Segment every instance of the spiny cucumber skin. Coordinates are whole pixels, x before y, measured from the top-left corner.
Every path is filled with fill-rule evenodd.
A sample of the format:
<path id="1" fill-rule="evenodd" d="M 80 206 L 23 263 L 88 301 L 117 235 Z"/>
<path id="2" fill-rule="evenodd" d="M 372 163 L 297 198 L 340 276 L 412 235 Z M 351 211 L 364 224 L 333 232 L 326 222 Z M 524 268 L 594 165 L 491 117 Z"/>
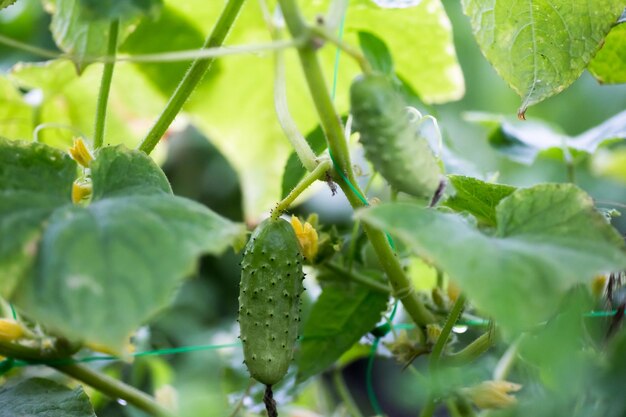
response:
<path id="1" fill-rule="evenodd" d="M 375 169 L 397 190 L 418 197 L 432 197 L 439 186 L 442 176 L 441 168 L 432 152 L 426 139 L 419 136 L 415 127 L 409 123 L 405 100 L 394 88 L 390 80 L 383 75 L 373 74 L 358 77 L 352 82 L 350 93 L 353 124 L 356 131 L 360 132 L 360 140 L 364 147 L 367 159 L 373 164 Z"/>
<path id="2" fill-rule="evenodd" d="M 252 377 L 258 381 L 270 386 L 280 381 L 286 373 L 293 356 L 300 316 L 300 299 L 303 287 L 302 257 L 298 240 L 291 225 L 282 219 L 267 219 L 256 228 L 244 250 L 242 266 L 239 301 L 239 313 L 240 335 L 243 346 L 245 363 Z"/>

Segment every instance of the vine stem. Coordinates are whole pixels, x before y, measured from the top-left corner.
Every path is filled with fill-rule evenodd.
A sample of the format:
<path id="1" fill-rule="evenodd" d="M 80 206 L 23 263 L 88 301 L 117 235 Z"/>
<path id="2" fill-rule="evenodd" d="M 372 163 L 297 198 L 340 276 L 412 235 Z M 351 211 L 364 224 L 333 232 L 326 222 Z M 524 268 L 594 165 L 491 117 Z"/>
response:
<path id="1" fill-rule="evenodd" d="M 340 176 L 336 180 L 353 208 L 364 207 L 366 203 L 360 200 L 356 193 L 361 193 L 352 168 L 348 146 L 340 118 L 336 112 L 325 81 L 314 43 L 309 42 L 300 47 L 298 51 L 300 62 L 323 129 L 328 142 L 329 150 L 335 161 L 335 168 L 341 171 L 354 188 L 355 192 L 351 190 L 350 185 Z M 396 296 L 402 303 L 406 311 L 419 326 L 434 322 L 435 318 L 425 307 L 413 290 L 413 286 L 403 270 L 384 233 L 368 225 L 363 225 L 364 230 L 371 242 L 387 275 Z M 279 0 L 284 19 L 293 38 L 304 38 L 312 36 L 310 30 L 305 23 L 294 0 Z"/>
<path id="2" fill-rule="evenodd" d="M 363 415 L 360 411 L 357 405 L 351 395 L 343 377 L 340 369 L 335 369 L 333 372 L 333 381 L 336 389 L 348 412 L 351 417 L 363 417 Z"/>
<path id="3" fill-rule="evenodd" d="M 275 220 L 292 204 L 294 200 L 312 184 L 316 181 L 325 176 L 327 171 L 331 168 L 331 162 L 328 160 L 322 160 L 314 170 L 306 175 L 291 191 L 282 201 L 277 204 L 270 217 Z"/>
<path id="4" fill-rule="evenodd" d="M 432 350 L 429 360 L 429 369 L 431 373 L 436 372 L 444 349 L 453 328 L 455 324 L 461 316 L 465 303 L 465 297 L 461 294 L 455 302 L 440 334 Z M 436 408 L 436 400 L 435 396 L 431 394 L 428 399 L 427 403 L 422 410 L 420 417 L 432 417 L 433 414 Z"/>
<path id="5" fill-rule="evenodd" d="M 98 149 L 103 145 L 107 106 L 112 81 L 115 61 L 105 63 L 102 76 L 97 102 L 93 142 L 94 150 Z M 119 20 L 115 19 L 110 23 L 108 39 L 107 56 L 115 57 L 117 46 L 117 42 L 119 30 Z"/>
<path id="6" fill-rule="evenodd" d="M 140 409 L 154 416 L 165 417 L 173 417 L 174 414 L 160 405 L 150 396 L 141 391 L 118 380 L 98 372 L 94 371 L 84 365 L 74 364 L 69 365 L 53 366 L 53 368 L 100 391 L 114 399 L 122 399 Z"/>
<path id="7" fill-rule="evenodd" d="M 314 35 L 333 44 L 357 62 L 364 73 L 371 74 L 373 70 L 369 62 L 361 52 L 356 48 L 340 39 L 333 33 L 323 26 L 312 26 L 310 29 Z"/>
<path id="8" fill-rule="evenodd" d="M 138 149 L 148 154 L 154 149 L 171 124 L 182 108 L 184 104 L 215 60 L 216 58 L 212 57 L 207 59 L 195 59 L 167 103 L 165 108 L 143 140 Z M 240 10 L 245 0 L 229 0 L 218 19 L 211 33 L 207 38 L 202 48 L 205 49 L 220 46 L 222 45 Z"/>
<path id="9" fill-rule="evenodd" d="M 10 358 L 48 366 L 57 370 L 100 391 L 111 398 L 120 399 L 154 416 L 161 417 L 173 417 L 172 413 L 157 403 L 155 399 L 147 394 L 125 383 L 95 371 L 83 365 L 62 363 L 70 358 L 57 348 L 46 350 L 0 339 L 0 355 Z"/>

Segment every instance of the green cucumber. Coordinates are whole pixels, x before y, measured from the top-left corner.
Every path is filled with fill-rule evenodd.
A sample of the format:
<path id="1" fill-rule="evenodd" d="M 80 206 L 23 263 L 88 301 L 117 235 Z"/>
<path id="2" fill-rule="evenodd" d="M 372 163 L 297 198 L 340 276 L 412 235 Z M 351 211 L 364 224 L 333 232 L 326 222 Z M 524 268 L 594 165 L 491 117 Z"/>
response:
<path id="1" fill-rule="evenodd" d="M 432 197 L 438 189 L 442 180 L 442 170 L 426 139 L 419 136 L 415 126 L 409 122 L 406 102 L 387 77 L 379 74 L 358 76 L 352 83 L 350 92 L 351 108 L 354 129 L 360 133 L 360 140 L 364 147 L 366 157 L 394 189 L 418 197 Z"/>
<path id="2" fill-rule="evenodd" d="M 239 303 L 239 317 L 240 333 L 246 366 L 254 379 L 268 386 L 274 385 L 284 377 L 292 360 L 300 316 L 300 298 L 303 287 L 302 255 L 298 240 L 292 226 L 287 222 L 281 219 L 274 220 L 270 218 L 261 223 L 255 230 L 245 248 L 242 263 Z"/>

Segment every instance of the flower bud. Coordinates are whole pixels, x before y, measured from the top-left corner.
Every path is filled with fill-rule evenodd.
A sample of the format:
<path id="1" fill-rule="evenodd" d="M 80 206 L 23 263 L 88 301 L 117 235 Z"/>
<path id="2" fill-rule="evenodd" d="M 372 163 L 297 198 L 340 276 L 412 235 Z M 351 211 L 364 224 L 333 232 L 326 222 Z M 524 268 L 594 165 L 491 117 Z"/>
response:
<path id="1" fill-rule="evenodd" d="M 74 204 L 78 204 L 85 199 L 91 196 L 92 192 L 92 187 L 91 183 L 75 181 L 72 186 L 72 201 Z"/>
<path id="2" fill-rule="evenodd" d="M 88 168 L 93 158 L 86 146 L 82 138 L 75 138 L 74 141 L 73 146 L 69 148 L 69 154 L 77 163 L 86 168 Z"/>
<path id="3" fill-rule="evenodd" d="M 24 330 L 22 326 L 14 319 L 10 319 L 2 318 L 0 321 L 0 339 L 7 341 L 13 341 L 21 338 L 24 334 Z"/>

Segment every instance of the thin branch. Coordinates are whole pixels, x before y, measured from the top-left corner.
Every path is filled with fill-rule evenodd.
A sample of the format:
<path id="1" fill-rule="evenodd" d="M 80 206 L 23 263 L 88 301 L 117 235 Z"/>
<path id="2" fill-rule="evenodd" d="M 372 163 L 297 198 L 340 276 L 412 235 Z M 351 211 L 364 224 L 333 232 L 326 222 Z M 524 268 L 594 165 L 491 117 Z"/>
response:
<path id="1" fill-rule="evenodd" d="M 115 62 L 104 63 L 104 67 L 97 102 L 93 144 L 96 151 L 103 145 L 107 106 L 112 80 Z M 117 48 L 117 42 L 119 30 L 119 20 L 115 20 L 111 22 L 109 29 L 109 35 L 107 51 L 108 56 L 115 56 Z"/>

